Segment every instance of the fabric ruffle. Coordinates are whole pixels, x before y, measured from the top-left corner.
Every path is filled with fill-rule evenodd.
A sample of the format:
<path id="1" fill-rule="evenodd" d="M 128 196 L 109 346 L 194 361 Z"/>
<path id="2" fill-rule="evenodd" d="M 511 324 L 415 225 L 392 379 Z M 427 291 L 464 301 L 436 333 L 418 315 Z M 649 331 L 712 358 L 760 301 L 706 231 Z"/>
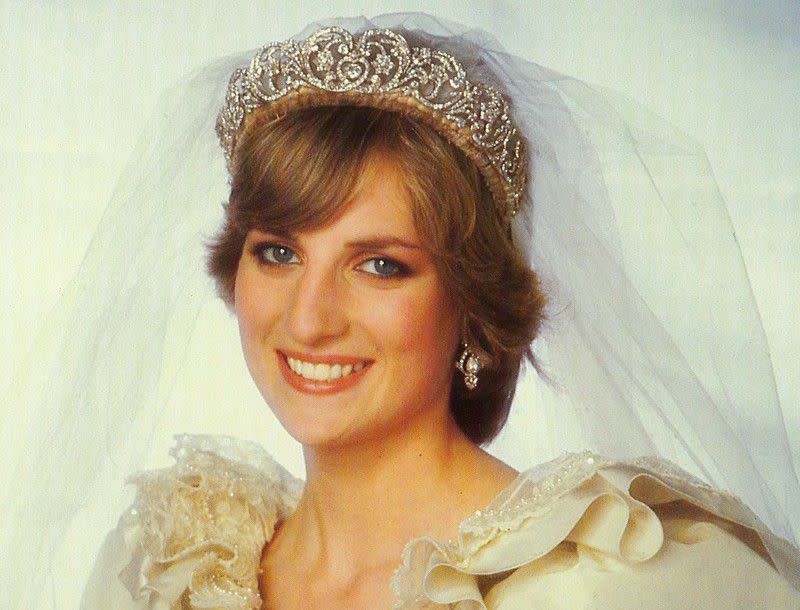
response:
<path id="1" fill-rule="evenodd" d="M 485 508 L 462 522 L 455 540 L 415 539 L 408 542 L 391 583 L 397 609 L 454 607 L 460 610 L 530 607 L 527 596 L 521 607 L 516 596 L 538 586 L 536 607 L 561 608 L 560 600 L 541 602 L 541 590 L 548 591 L 555 582 L 571 595 L 586 594 L 592 587 L 582 577 L 596 578 L 599 573 L 626 575 L 618 584 L 608 579 L 598 583 L 615 591 L 635 587 L 650 565 L 655 574 L 643 590 L 669 586 L 675 578 L 693 579 L 683 574 L 689 557 L 712 577 L 724 567 L 762 574 L 756 588 L 800 602 L 796 592 L 768 563 L 790 566 L 789 574 L 800 574 L 797 550 L 773 535 L 741 501 L 700 481 L 666 461 L 650 458 L 621 462 L 587 452 L 563 456 L 523 472 Z M 273 536 L 277 523 L 295 511 L 304 483 L 290 474 L 259 445 L 226 437 L 184 435 L 171 452 L 177 463 L 169 468 L 138 473 L 129 480 L 139 488 L 135 501 L 108 538 L 85 598 L 84 608 L 112 607 L 126 610 L 259 609 L 258 569 L 263 549 Z M 681 556 L 663 552 L 704 541 L 691 548 L 718 549 L 717 556 Z M 646 566 L 635 573 L 624 572 L 634 565 Z M 583 576 L 568 571 L 579 563 Z M 778 601 L 772 607 L 795 607 Z M 732 598 L 732 607 L 740 607 L 739 599 Z"/>
<path id="2" fill-rule="evenodd" d="M 522 473 L 486 510 L 479 511 L 461 523 L 456 539 L 444 543 L 428 538 L 414 539 L 406 545 L 401 564 L 391 581 L 398 609 L 435 608 L 452 604 L 460 609 L 487 610 L 484 594 L 518 568 L 548 555 L 547 565 L 541 564 L 543 570 L 562 570 L 574 562 L 575 553 L 590 554 L 593 561 L 607 569 L 619 562 L 627 565 L 647 562 L 665 545 L 665 527 L 672 538 L 690 540 L 701 534 L 696 520 L 662 522 L 662 515 L 680 499 L 684 515 L 693 512 L 695 518 L 714 523 L 734 534 L 769 562 L 761 537 L 773 535 L 738 498 L 711 487 L 666 461 L 645 457 L 631 462 L 617 462 L 589 452 L 568 454 Z M 796 552 L 784 541 L 787 561 L 796 560 Z"/>
<path id="3" fill-rule="evenodd" d="M 170 452 L 177 464 L 167 468 L 138 473 L 128 480 L 139 488 L 133 506 L 121 517 L 120 526 L 133 548 L 132 558 L 119 576 L 135 599 L 146 599 L 152 607 L 181 608 L 185 600 L 191 608 L 220 608 L 243 609 L 260 608 L 261 601 L 258 591 L 258 568 L 264 545 L 272 537 L 277 521 L 292 512 L 302 491 L 302 481 L 293 477 L 258 445 L 227 437 L 182 435 L 176 438 L 177 444 Z"/>

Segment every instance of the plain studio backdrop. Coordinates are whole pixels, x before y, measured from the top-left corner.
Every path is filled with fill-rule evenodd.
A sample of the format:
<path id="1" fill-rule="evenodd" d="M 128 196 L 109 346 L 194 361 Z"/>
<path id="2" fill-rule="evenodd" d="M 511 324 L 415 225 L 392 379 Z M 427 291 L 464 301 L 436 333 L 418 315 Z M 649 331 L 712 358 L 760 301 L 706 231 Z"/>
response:
<path id="1" fill-rule="evenodd" d="M 705 147 L 729 210 L 763 320 L 796 465 L 800 459 L 800 179 L 800 5 L 794 0 L 691 2 L 674 1 L 488 0 L 421 2 L 344 2 L 309 3 L 240 1 L 45 2 L 28 0 L 0 4 L 0 88 L 3 104 L 0 125 L 0 224 L 2 231 L 0 322 L 0 388 L 9 382 L 14 354 L 28 347 L 38 323 L 78 267 L 121 168 L 130 157 L 139 132 L 166 86 L 212 59 L 288 37 L 300 31 L 308 22 L 329 16 L 420 10 L 489 30 L 511 52 L 561 72 L 616 89 L 653 109 Z M 209 345 L 192 345 L 178 386 L 211 402 L 230 400 L 225 388 L 227 370 L 214 375 L 196 365 Z M 221 337 L 235 335 L 235 326 L 217 304 L 199 323 L 218 324 Z M 303 472 L 298 449 L 282 436 L 286 465 L 296 473 Z M 236 347 L 225 348 L 243 371 Z M 270 447 L 280 458 L 283 448 Z"/>

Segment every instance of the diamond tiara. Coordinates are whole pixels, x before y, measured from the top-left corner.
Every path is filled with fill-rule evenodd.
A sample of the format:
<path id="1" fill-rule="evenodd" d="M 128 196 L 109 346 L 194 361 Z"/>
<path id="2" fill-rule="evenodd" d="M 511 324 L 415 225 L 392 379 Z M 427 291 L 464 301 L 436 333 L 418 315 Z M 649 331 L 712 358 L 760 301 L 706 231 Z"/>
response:
<path id="1" fill-rule="evenodd" d="M 527 155 L 525 142 L 509 117 L 509 104 L 503 95 L 492 87 L 468 80 L 462 64 L 448 53 L 422 46 L 412 48 L 403 35 L 389 29 L 369 29 L 357 37 L 341 27 L 324 27 L 299 43 L 291 39 L 266 45 L 253 58 L 248 67 L 235 70 L 230 79 L 224 105 L 217 118 L 216 131 L 231 172 L 236 140 L 248 113 L 257 108 L 271 107 L 276 114 L 301 106 L 354 104 L 397 110 L 428 122 L 462 150 L 476 163 L 493 194 L 502 217 L 508 221 L 519 210 L 527 179 Z"/>

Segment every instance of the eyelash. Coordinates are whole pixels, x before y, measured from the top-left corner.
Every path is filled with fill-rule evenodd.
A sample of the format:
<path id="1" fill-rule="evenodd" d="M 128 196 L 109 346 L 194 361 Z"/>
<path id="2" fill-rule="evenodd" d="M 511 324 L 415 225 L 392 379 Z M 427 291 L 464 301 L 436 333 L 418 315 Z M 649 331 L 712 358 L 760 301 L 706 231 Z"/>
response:
<path id="1" fill-rule="evenodd" d="M 282 248 L 296 254 L 293 249 L 278 243 L 267 242 L 265 243 L 257 244 L 252 248 L 252 252 L 261 265 L 276 266 L 296 264 L 297 263 L 284 263 L 276 261 L 266 260 L 265 253 L 275 249 Z M 382 280 L 395 279 L 404 277 L 410 274 L 409 268 L 404 264 L 394 259 L 384 256 L 374 257 L 365 260 L 359 266 L 372 261 L 384 261 L 396 267 L 397 271 L 389 275 L 370 272 L 364 272 Z"/>

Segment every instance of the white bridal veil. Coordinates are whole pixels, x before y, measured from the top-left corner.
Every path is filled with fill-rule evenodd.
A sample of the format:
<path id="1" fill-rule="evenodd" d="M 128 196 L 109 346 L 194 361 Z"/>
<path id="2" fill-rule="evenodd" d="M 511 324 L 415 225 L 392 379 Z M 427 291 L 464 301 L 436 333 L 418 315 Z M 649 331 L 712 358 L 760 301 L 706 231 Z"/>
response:
<path id="1" fill-rule="evenodd" d="M 401 28 L 460 59 L 470 78 L 497 87 L 508 96 L 515 122 L 529 142 L 531 176 L 525 210 L 514 219 L 515 237 L 550 294 L 549 321 L 533 345 L 554 383 L 548 384 L 527 367 L 520 381 L 508 425 L 489 449 L 521 469 L 569 450 L 590 449 L 619 459 L 651 454 L 667 458 L 710 483 L 738 495 L 778 535 L 793 543 L 800 529 L 800 496 L 762 325 L 728 214 L 703 151 L 676 129 L 625 98 L 509 54 L 489 33 L 417 13 L 329 19 L 308 26 L 294 38 L 299 41 L 321 26 L 339 25 L 355 33 L 371 28 Z M 228 187 L 225 161 L 213 129 L 230 74 L 253 57 L 254 49 L 207 66 L 164 94 L 113 194 L 79 270 L 48 317 L 30 353 L 20 355 L 11 384 L 2 394 L 2 496 L 0 605 L 6 608 L 65 608 L 78 603 L 65 600 L 65 583 L 85 577 L 102 539 L 128 501 L 124 478 L 158 458 L 165 462 L 168 437 L 181 432 L 227 432 L 237 424 L 243 431 L 272 420 L 268 409 L 248 410 L 237 406 L 255 396 L 235 339 L 235 320 L 220 315 L 211 280 L 204 273 L 204 244 L 220 225 Z M 199 397 L 184 386 L 210 376 L 218 389 Z M 254 433 L 271 452 L 271 432 Z M 190 376 L 184 368 L 188 358 L 201 363 Z M 798 582 L 788 565 L 777 568 Z"/>

